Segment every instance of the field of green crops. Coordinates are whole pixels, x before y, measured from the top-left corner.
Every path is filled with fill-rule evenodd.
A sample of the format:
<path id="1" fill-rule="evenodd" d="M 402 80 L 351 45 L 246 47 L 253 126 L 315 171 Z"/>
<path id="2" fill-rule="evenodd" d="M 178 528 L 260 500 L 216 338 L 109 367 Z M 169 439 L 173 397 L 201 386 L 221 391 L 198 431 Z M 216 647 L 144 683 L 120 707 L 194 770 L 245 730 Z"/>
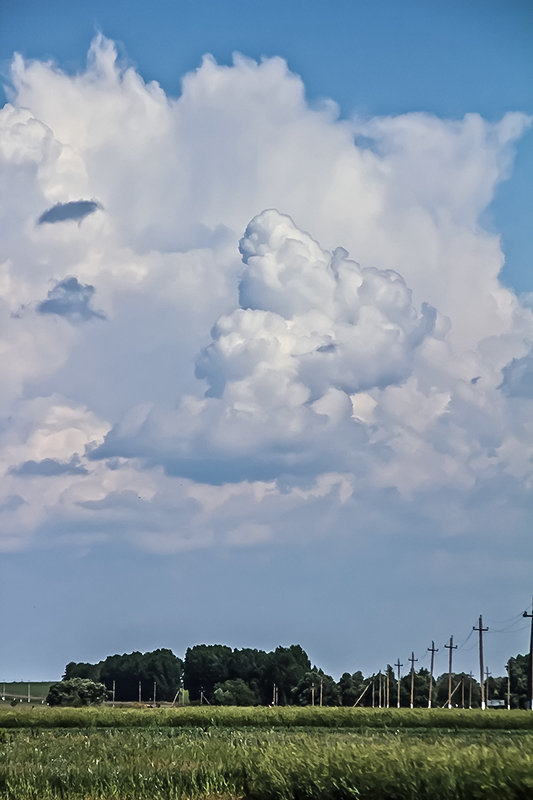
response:
<path id="1" fill-rule="evenodd" d="M 176 798 L 275 800 L 330 800 L 349 798 L 377 800 L 530 800 L 533 796 L 533 714 L 526 712 L 429 711 L 421 710 L 283 708 L 269 709 L 205 708 L 165 709 L 18 709 L 0 709 L 0 797 L 6 800 L 44 800 L 59 798 L 72 800 L 169 800 Z"/>

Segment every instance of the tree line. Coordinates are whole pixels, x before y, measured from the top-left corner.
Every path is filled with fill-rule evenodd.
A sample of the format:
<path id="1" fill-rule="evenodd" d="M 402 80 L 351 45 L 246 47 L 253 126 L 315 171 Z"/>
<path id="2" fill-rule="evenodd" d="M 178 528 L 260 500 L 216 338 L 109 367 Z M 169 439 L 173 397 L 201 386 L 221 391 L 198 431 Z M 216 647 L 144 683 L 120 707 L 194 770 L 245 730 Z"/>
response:
<path id="1" fill-rule="evenodd" d="M 74 680 L 89 681 L 103 685 L 108 693 L 114 688 L 114 699 L 119 702 L 154 699 L 154 684 L 160 701 L 173 701 L 181 688 L 187 690 L 191 702 L 203 702 L 220 705 L 275 705 L 373 706 L 398 705 L 398 687 L 401 707 L 427 707 L 430 688 L 430 673 L 424 668 L 404 674 L 399 681 L 391 664 L 383 672 L 365 677 L 361 671 L 345 672 L 338 681 L 311 663 L 307 654 L 300 645 L 280 646 L 270 652 L 251 648 L 233 649 L 229 646 L 200 644 L 187 649 L 184 661 L 168 649 L 109 656 L 98 663 L 70 662 L 66 667 L 63 679 L 54 697 L 54 704 L 61 704 L 61 692 L 71 698 L 73 687 L 65 684 Z M 485 684 L 486 697 L 491 701 L 500 700 L 514 708 L 526 708 L 528 701 L 529 656 L 517 655 L 508 661 L 509 674 L 501 677 L 488 677 Z M 454 673 L 452 706 L 479 707 L 481 695 L 480 684 L 469 673 Z M 432 707 L 448 704 L 450 690 L 449 673 L 444 673 L 432 680 Z M 91 697 L 91 690 L 84 684 L 85 697 Z"/>

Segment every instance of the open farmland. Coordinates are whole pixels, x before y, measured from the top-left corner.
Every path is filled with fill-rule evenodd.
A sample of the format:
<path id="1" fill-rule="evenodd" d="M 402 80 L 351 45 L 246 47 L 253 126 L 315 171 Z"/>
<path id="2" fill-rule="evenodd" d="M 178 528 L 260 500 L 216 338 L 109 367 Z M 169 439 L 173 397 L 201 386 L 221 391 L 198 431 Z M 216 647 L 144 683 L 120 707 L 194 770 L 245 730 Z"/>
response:
<path id="1" fill-rule="evenodd" d="M 533 797 L 533 716 L 526 712 L 435 711 L 283 708 L 272 709 L 202 708 L 175 709 L 15 709 L 0 713 L 0 795 L 7 800 L 43 800 L 63 797 L 72 800 L 156 800 L 166 798 L 248 798 L 255 800 L 306 798 L 321 800 L 358 797 L 369 800 L 430 800 L 507 800 Z"/>
<path id="2" fill-rule="evenodd" d="M 28 683 L 28 682 L 17 681 L 15 682 L 2 682 L 0 685 L 1 694 L 0 696 L 2 705 L 16 701 L 24 703 L 28 701 L 28 694 L 31 703 L 41 704 L 45 700 L 53 681 Z"/>

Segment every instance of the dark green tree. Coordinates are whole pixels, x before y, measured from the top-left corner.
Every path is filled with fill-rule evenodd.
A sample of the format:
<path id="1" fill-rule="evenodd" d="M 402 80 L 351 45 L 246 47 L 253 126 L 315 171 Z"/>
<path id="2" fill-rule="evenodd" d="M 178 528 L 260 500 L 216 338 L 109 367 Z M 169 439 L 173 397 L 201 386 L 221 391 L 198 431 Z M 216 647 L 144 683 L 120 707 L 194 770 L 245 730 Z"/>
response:
<path id="1" fill-rule="evenodd" d="M 363 692 L 367 682 L 364 677 L 361 671 L 357 671 L 351 675 L 347 671 L 342 675 L 338 683 L 339 697 L 340 704 L 344 706 L 353 706 Z M 364 706 L 364 696 L 359 703 Z"/>
<path id="2" fill-rule="evenodd" d="M 220 705 L 247 706 L 252 706 L 257 705 L 259 701 L 257 695 L 249 685 L 241 678 L 237 678 L 227 680 L 221 683 L 216 683 L 213 695 L 214 702 Z"/>
<path id="3" fill-rule="evenodd" d="M 51 706 L 73 706 L 77 707 L 95 704 L 100 704 L 107 698 L 107 691 L 104 684 L 87 679 L 81 678 L 73 678 L 55 683 L 50 686 L 46 701 Z"/>
<path id="4" fill-rule="evenodd" d="M 527 708 L 529 700 L 528 691 L 529 659 L 529 655 L 518 655 L 510 658 L 508 662 L 511 688 L 511 708 Z"/>
<path id="5" fill-rule="evenodd" d="M 70 662 L 66 665 L 63 677 L 64 680 L 69 680 L 73 678 L 86 678 L 95 681 L 100 681 L 100 673 L 102 662 L 95 664 L 80 662 Z"/>
<path id="6" fill-rule="evenodd" d="M 228 665 L 229 675 L 230 679 L 240 678 L 247 684 L 254 693 L 256 699 L 256 703 L 268 704 L 271 700 L 272 696 L 272 687 L 269 683 L 267 674 L 269 662 L 269 654 L 264 651 L 255 649 L 244 648 L 240 650 L 234 649 Z"/>
<path id="7" fill-rule="evenodd" d="M 295 705 L 311 705 L 314 697 L 314 705 L 318 706 L 320 702 L 320 690 L 322 685 L 322 706 L 335 706 L 339 704 L 339 690 L 337 685 L 333 678 L 327 675 L 321 670 L 315 667 L 303 675 L 297 685 L 292 691 L 292 699 Z"/>
<path id="8" fill-rule="evenodd" d="M 287 647 L 278 646 L 274 652 L 269 654 L 269 663 L 267 673 L 267 679 L 270 686 L 276 684 L 278 691 L 278 701 L 281 706 L 292 702 L 292 691 L 307 672 L 311 670 L 311 663 L 305 651 L 298 644 Z"/>
<path id="9" fill-rule="evenodd" d="M 452 707 L 462 707 L 464 693 L 464 699 L 465 707 L 468 708 L 471 701 L 472 708 L 480 708 L 481 694 L 479 683 L 466 672 L 452 674 Z M 448 673 L 444 673 L 436 679 L 434 691 L 434 707 L 446 707 L 448 702 Z"/>
<path id="10" fill-rule="evenodd" d="M 109 656 L 104 660 L 95 665 L 71 662 L 65 668 L 65 678 L 88 678 L 102 681 L 110 691 L 114 680 L 115 684 L 115 699 L 119 701 L 134 701 L 138 699 L 139 689 L 139 681 L 141 681 L 141 696 L 146 699 L 153 697 L 154 680 L 157 686 L 157 698 L 161 700 L 172 700 L 182 680 L 183 662 L 168 649 L 161 649 L 143 654 L 139 652 Z"/>
<path id="11" fill-rule="evenodd" d="M 189 691 L 191 700 L 198 700 L 202 689 L 207 697 L 211 699 L 213 695 L 215 684 L 223 683 L 230 678 L 230 663 L 233 653 L 232 649 L 223 645 L 209 645 L 201 644 L 187 649 L 184 664 L 184 687 Z"/>

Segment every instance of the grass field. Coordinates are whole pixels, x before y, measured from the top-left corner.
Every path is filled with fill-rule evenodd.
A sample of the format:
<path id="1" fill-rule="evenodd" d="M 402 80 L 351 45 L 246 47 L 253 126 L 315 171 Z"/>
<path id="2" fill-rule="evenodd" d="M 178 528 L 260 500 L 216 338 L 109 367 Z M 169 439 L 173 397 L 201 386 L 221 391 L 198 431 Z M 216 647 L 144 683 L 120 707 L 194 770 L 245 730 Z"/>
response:
<path id="1" fill-rule="evenodd" d="M 16 700 L 27 702 L 28 698 L 28 686 L 30 691 L 30 696 L 31 702 L 40 703 L 45 699 L 48 693 L 49 689 L 53 682 L 37 682 L 33 683 L 23 682 L 4 682 L 0 683 L 0 701 L 2 705 L 11 701 Z"/>
<path id="2" fill-rule="evenodd" d="M 0 796 L 6 800 L 109 800 L 171 800 L 175 798 L 247 798 L 251 800 L 332 800 L 350 798 L 375 800 L 530 800 L 533 796 L 533 714 L 524 711 L 504 712 L 290 708 L 262 709 L 213 708 L 159 709 L 59 709 L 18 707 L 14 710 L 0 709 Z"/>

